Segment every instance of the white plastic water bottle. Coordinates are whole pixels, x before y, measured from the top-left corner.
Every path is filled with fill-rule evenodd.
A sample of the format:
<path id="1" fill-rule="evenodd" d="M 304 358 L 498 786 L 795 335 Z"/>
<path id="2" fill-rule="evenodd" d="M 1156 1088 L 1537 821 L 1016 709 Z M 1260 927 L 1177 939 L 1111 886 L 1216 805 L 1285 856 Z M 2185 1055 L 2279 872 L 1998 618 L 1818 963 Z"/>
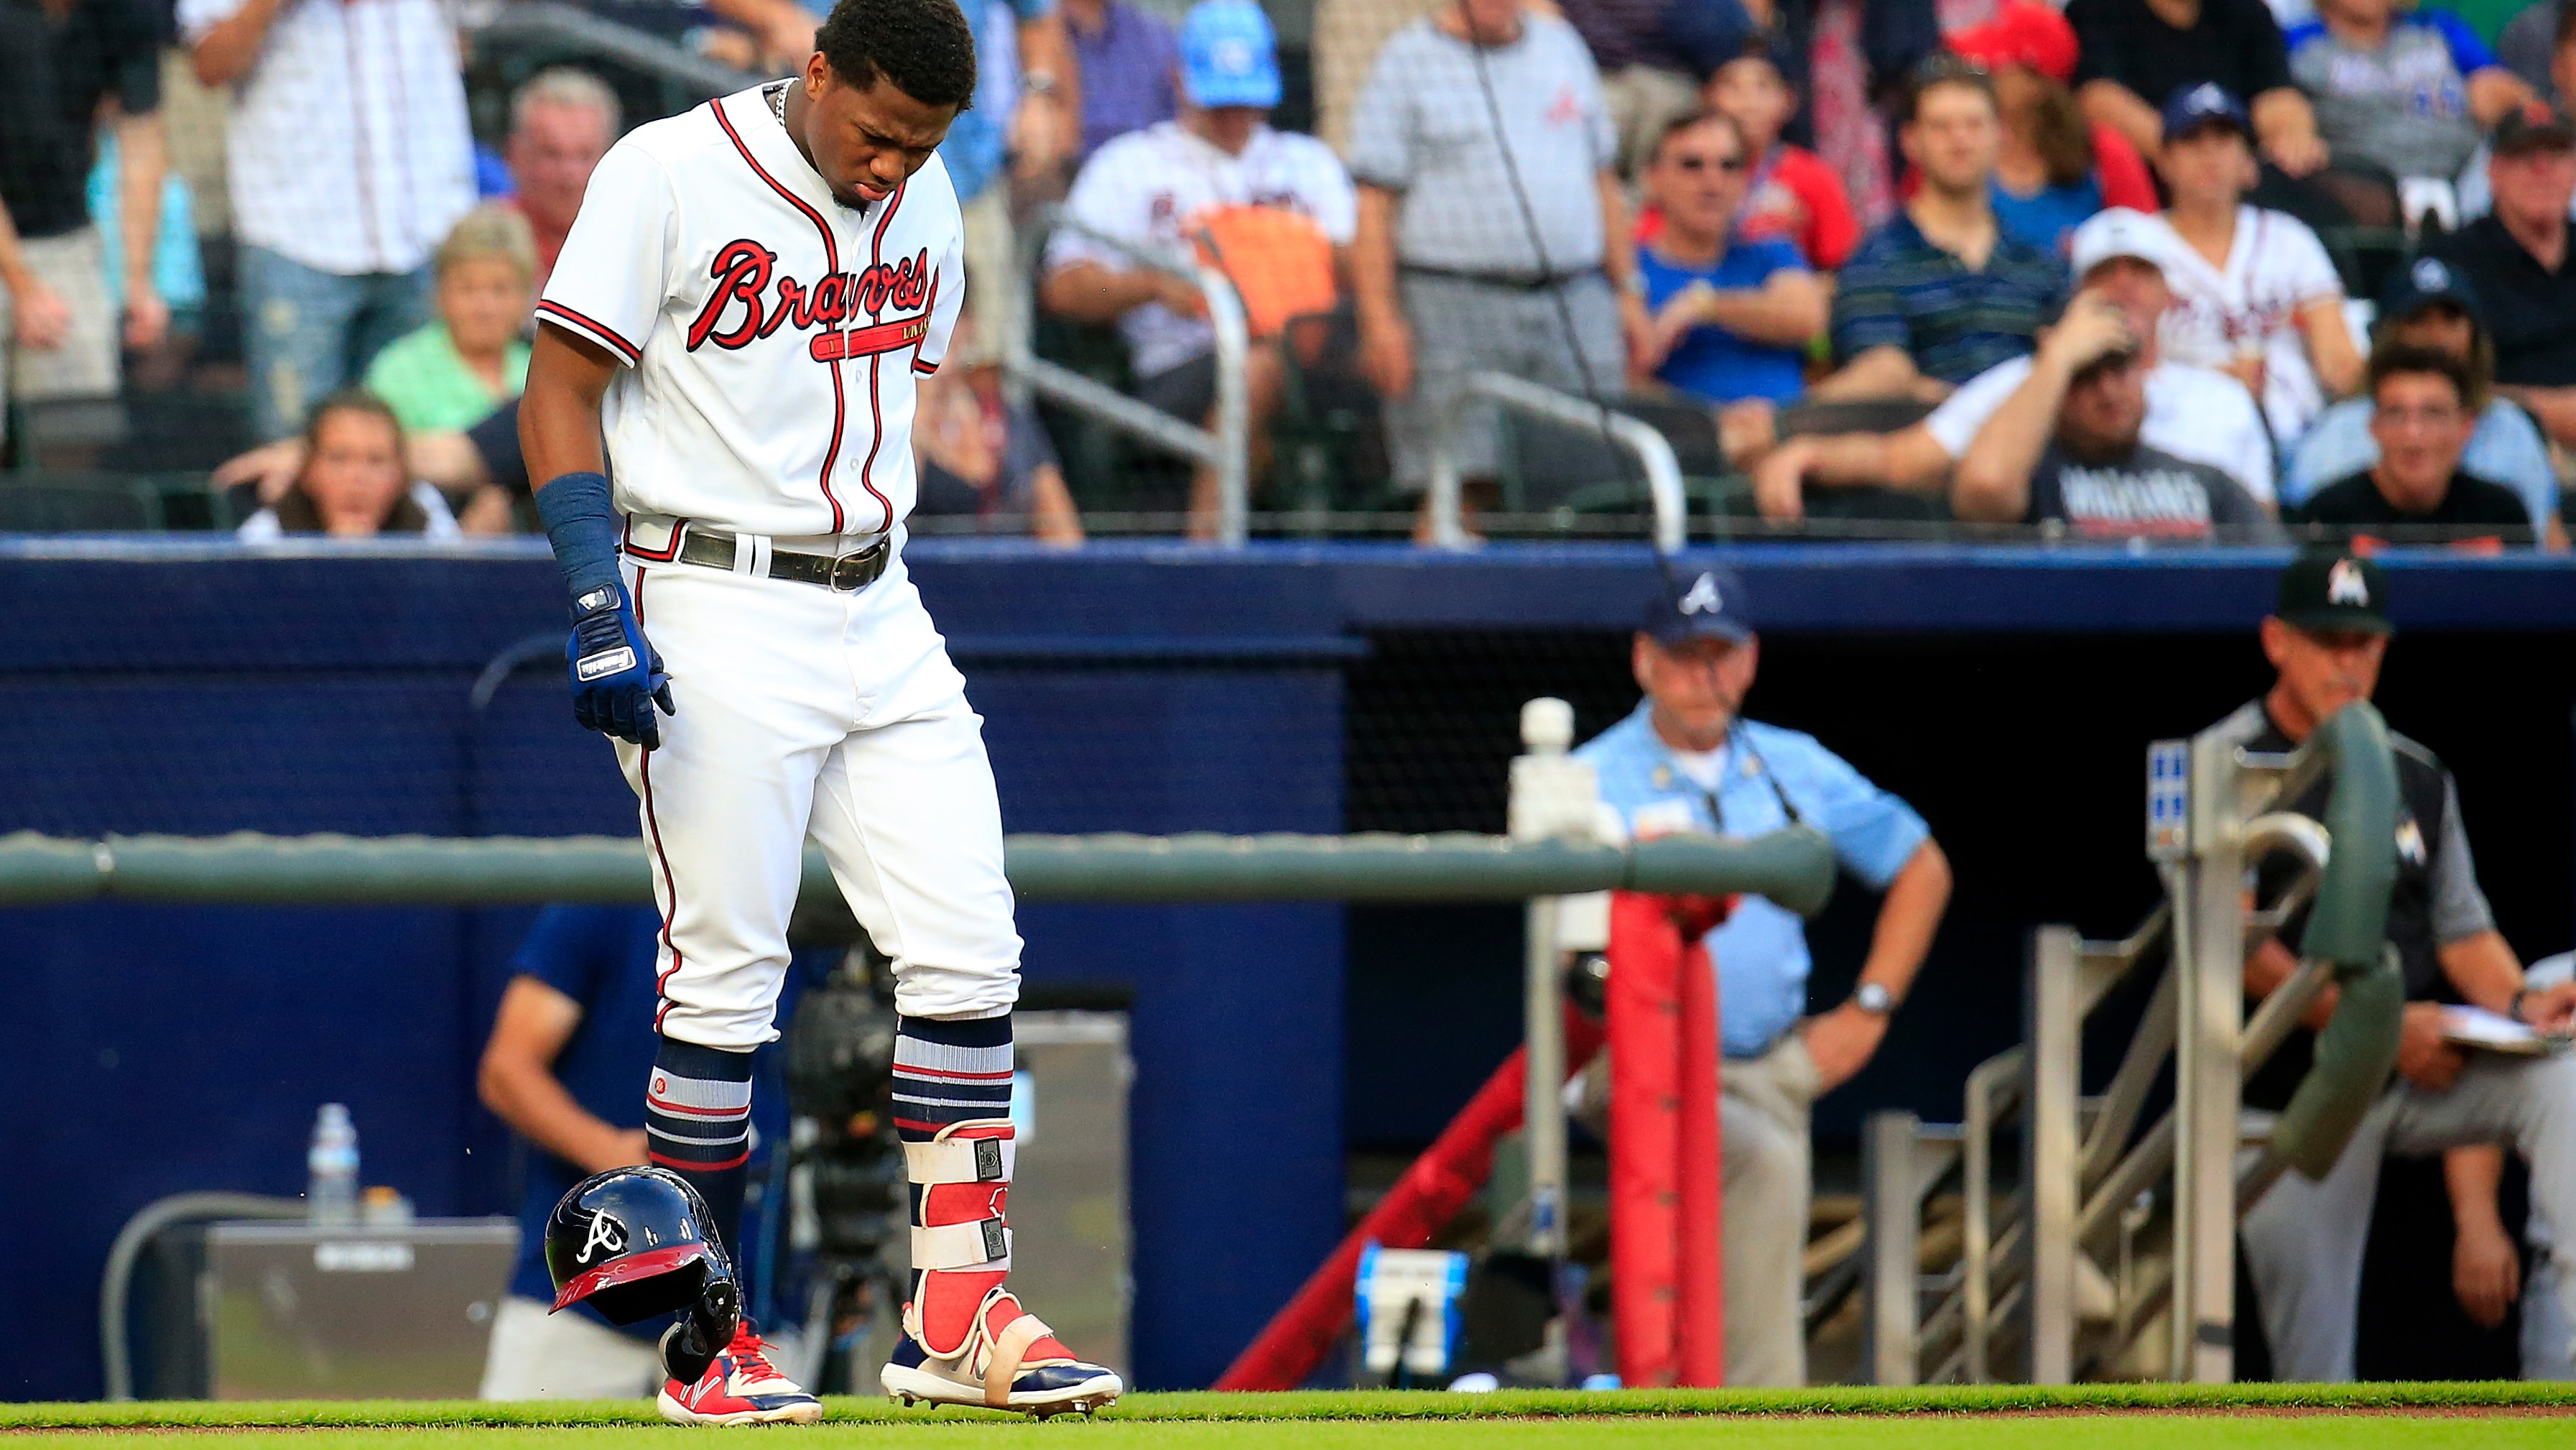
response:
<path id="1" fill-rule="evenodd" d="M 318 1113 L 308 1154 L 308 1214 L 314 1223 L 349 1224 L 356 1220 L 359 1168 L 359 1151 L 356 1131 L 346 1104 L 326 1102 Z"/>

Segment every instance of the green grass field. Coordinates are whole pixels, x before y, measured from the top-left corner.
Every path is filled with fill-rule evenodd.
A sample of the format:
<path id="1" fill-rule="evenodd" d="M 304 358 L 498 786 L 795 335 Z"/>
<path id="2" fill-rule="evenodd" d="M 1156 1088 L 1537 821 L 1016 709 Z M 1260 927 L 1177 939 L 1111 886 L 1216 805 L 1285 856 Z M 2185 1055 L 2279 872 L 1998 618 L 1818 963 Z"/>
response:
<path id="1" fill-rule="evenodd" d="M 1744 1450 L 2170 1450 L 2180 1441 L 2194 1450 L 2459 1447 L 2470 1450 L 2576 1447 L 2576 1386 L 2502 1383 L 2337 1386 L 2089 1386 L 2053 1389 L 2002 1386 L 1931 1390 L 1511 1392 L 1483 1395 L 1366 1392 L 1262 1395 L 1136 1394 L 1091 1422 L 1068 1416 L 1045 1424 L 980 1410 L 901 1411 L 879 1400 L 833 1399 L 824 1426 L 771 1431 L 809 1450 L 961 1450 L 1066 1435 L 1098 1450 L 1644 1450 L 1713 1443 Z M 302 1450 L 617 1450 L 704 1433 L 660 1424 L 642 1402 L 498 1406 L 469 1403 L 299 1402 L 268 1404 L 0 1405 L 0 1443 L 9 1449 L 274 1438 Z"/>

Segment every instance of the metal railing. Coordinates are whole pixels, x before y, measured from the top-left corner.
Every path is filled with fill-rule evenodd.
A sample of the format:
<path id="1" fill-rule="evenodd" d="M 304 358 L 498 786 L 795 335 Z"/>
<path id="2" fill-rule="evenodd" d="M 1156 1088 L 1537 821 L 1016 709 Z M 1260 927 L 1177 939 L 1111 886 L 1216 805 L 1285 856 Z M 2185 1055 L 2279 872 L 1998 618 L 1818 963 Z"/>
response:
<path id="1" fill-rule="evenodd" d="M 1182 420 L 1034 353 L 1032 328 L 1019 328 L 1002 361 L 1006 377 L 1063 406 L 1146 443 L 1213 469 L 1219 486 L 1215 544 L 1236 549 L 1246 542 L 1249 524 L 1249 407 L 1247 373 L 1251 337 L 1240 297 L 1222 271 L 1092 228 L 1048 207 L 1021 229 L 1016 280 L 1023 287 L 1033 286 L 1048 235 L 1066 229 L 1142 268 L 1190 282 L 1203 294 L 1215 340 L 1216 414 L 1213 430 Z"/>
<path id="2" fill-rule="evenodd" d="M 767 78 L 765 74 L 741 70 L 697 54 L 676 43 L 596 15 L 560 0 L 512 0 L 467 17 L 467 29 L 485 41 L 553 44 L 608 60 L 702 98 L 729 95 Z"/>
<path id="3" fill-rule="evenodd" d="M 1463 523 L 1462 487 L 1454 452 L 1455 436 L 1469 410 L 1481 399 L 1523 415 L 1575 429 L 1598 430 L 1613 445 L 1636 456 L 1643 470 L 1654 514 L 1654 541 L 1659 553 L 1678 553 L 1686 539 L 1686 503 L 1681 471 L 1672 445 L 1651 425 L 1604 405 L 1499 372 L 1485 371 L 1469 376 L 1446 416 L 1440 419 L 1432 450 L 1428 483 L 1432 513 L 1432 542 L 1436 548 L 1463 549 L 1474 543 Z"/>

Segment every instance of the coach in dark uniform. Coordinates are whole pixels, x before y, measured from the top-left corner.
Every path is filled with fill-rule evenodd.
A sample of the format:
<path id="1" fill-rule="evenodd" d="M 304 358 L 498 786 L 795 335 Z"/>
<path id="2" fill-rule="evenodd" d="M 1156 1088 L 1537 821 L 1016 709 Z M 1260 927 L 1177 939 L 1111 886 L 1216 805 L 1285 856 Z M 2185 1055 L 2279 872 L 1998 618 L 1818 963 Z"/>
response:
<path id="1" fill-rule="evenodd" d="M 2526 991 L 2520 963 L 2497 929 L 2477 881 L 2456 787 L 2440 760 L 2419 743 L 2392 732 L 2400 790 L 2397 873 L 2385 930 L 2403 968 L 2408 993 L 2395 1082 L 2374 1107 L 2323 1182 L 2285 1174 L 2243 1220 L 2242 1232 L 2278 1379 L 2339 1382 L 2352 1379 L 2360 1272 L 2382 1155 L 2463 1152 L 2450 1177 L 2467 1248 L 2482 1262 L 2456 1264 L 2455 1279 L 2472 1314 L 2514 1297 L 2509 1271 L 2478 1233 L 2495 1219 L 2492 1170 L 2504 1145 L 2517 1149 L 2531 1165 L 2533 1212 L 2557 1243 L 2576 1243 L 2576 1056 L 2519 1057 L 2453 1047 L 2443 1036 L 2442 1004 L 2465 1002 L 2563 1033 L 2576 1013 L 2576 985 Z M 2216 736 L 2256 753 L 2288 753 L 2342 706 L 2372 695 L 2390 639 L 2384 572 L 2367 558 L 2319 553 L 2299 558 L 2282 577 L 2277 615 L 2262 622 L 2262 647 L 2279 676 L 2271 689 L 2212 728 Z M 2310 1061 L 2313 1037 L 2300 1030 L 2248 1088 L 2248 1103 L 2278 1109 Z M 2281 987 L 2298 963 L 2277 938 L 2249 954 L 2245 975 L 2248 994 L 2258 999 Z M 2290 807 L 2321 822 L 2331 781 L 2319 781 Z M 2323 1024 L 2335 1003 L 2331 986 L 2303 1021 L 2309 1030 Z M 2566 1379 L 2576 1366 L 2525 1366 L 2526 1375 Z M 2576 1310 L 2576 1276 L 2564 1276 L 2558 1289 Z M 2305 927 L 2298 921 L 2281 934 L 2294 942 Z"/>

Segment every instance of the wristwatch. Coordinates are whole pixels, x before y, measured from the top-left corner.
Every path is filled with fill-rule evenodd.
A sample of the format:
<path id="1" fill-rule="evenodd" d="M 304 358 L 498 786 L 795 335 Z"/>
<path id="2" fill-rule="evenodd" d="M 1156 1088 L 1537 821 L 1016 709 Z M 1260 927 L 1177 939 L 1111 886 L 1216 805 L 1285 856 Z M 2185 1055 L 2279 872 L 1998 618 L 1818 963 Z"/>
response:
<path id="1" fill-rule="evenodd" d="M 1883 1018 L 1891 1016 L 1897 1004 L 1894 994 L 1884 985 L 1876 982 L 1863 982 L 1856 988 L 1850 1000 L 1853 1004 L 1866 1013 Z"/>

